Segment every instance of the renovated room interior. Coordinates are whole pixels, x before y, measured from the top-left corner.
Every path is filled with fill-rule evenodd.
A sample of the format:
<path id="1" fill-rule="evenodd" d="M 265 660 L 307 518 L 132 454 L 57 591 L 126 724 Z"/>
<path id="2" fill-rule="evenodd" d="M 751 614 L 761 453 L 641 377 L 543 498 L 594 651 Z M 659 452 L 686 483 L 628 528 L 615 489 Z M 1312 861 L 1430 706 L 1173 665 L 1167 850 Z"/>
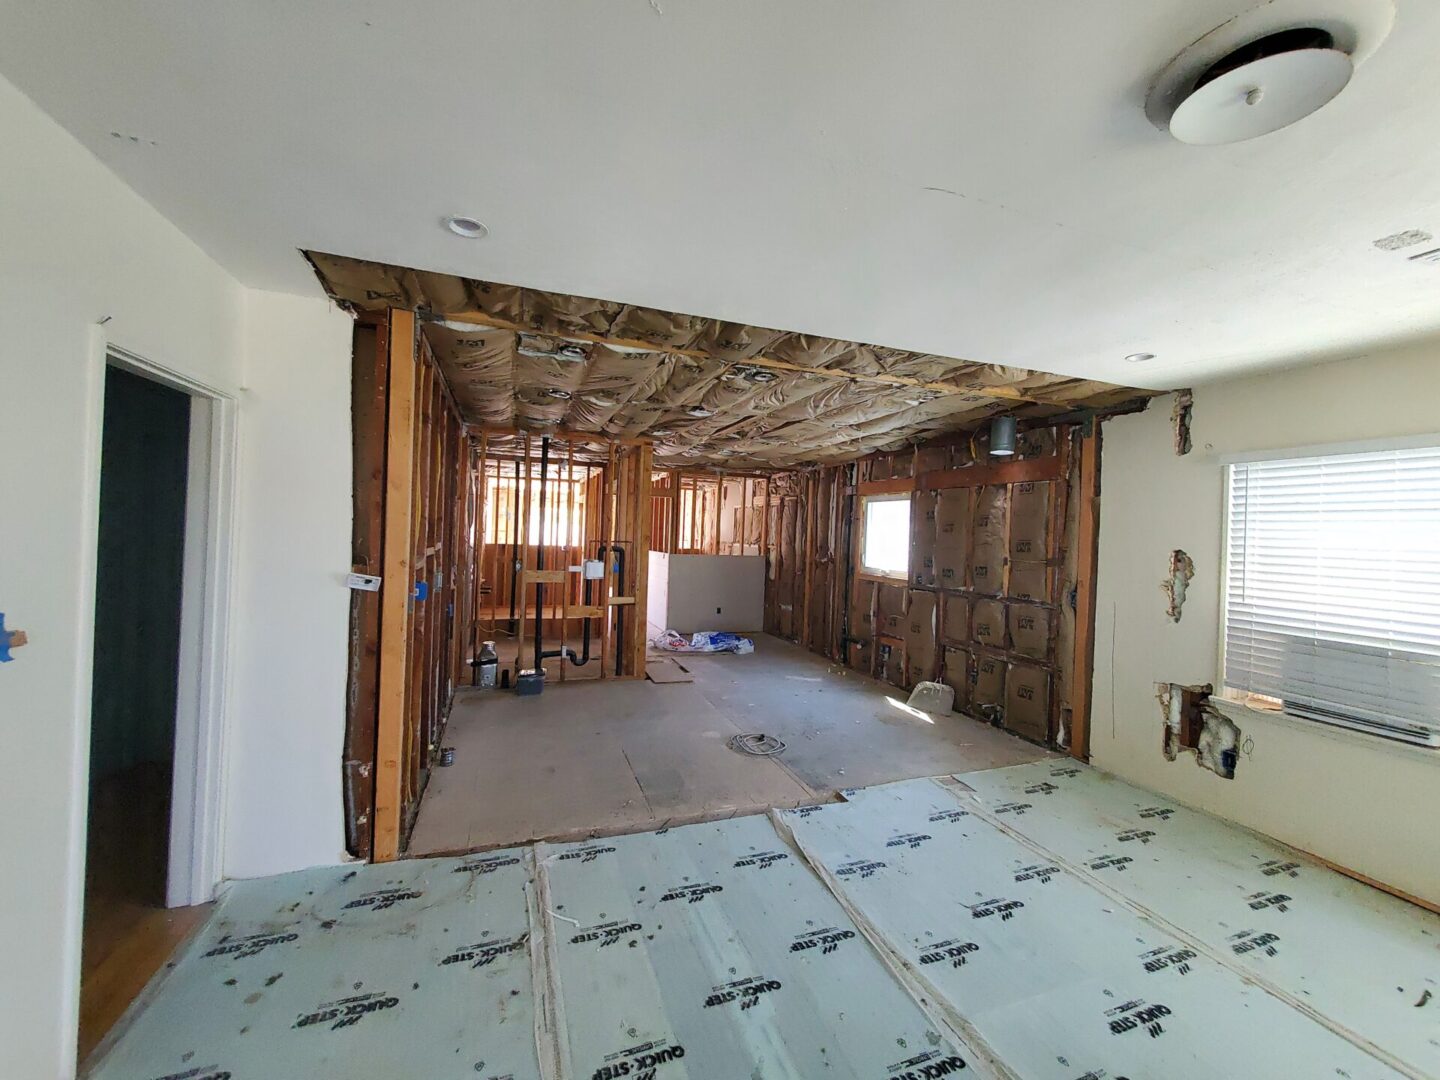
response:
<path id="1" fill-rule="evenodd" d="M 1438 10 L 1422 0 L 1229 0 L 1128 4 L 501 4 L 95 5 L 8 3 L 0 50 L 0 432 L 0 716 L 5 734 L 0 1076 L 155 1080 L 232 1077 L 994 1077 L 1440 1077 L 1440 248 Z"/>

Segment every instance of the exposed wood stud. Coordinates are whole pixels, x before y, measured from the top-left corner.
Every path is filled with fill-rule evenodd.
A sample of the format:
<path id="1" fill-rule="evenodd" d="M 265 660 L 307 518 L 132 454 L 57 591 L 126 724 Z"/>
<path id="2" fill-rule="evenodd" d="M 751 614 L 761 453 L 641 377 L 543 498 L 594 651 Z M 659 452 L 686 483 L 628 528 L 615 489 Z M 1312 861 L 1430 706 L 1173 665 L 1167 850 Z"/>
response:
<path id="1" fill-rule="evenodd" d="M 399 853 L 403 792 L 402 764 L 404 756 L 408 674 L 409 608 L 413 569 L 410 539 L 413 496 L 413 468 L 415 421 L 416 325 L 413 311 L 391 310 L 389 318 L 389 393 L 387 427 L 384 557 L 381 592 L 381 632 L 375 777 L 374 860 L 392 861 Z"/>

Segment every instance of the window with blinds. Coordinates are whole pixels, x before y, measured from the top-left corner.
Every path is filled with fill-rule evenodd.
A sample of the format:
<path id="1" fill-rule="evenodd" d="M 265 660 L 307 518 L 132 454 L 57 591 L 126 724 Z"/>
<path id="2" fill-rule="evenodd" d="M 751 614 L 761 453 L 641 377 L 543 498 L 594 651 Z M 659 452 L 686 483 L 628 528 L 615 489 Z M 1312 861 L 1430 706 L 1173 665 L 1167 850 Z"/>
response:
<path id="1" fill-rule="evenodd" d="M 1228 564 L 1226 583 L 1224 680 L 1229 688 L 1279 700 L 1290 714 L 1429 746 L 1440 746 L 1440 447 L 1250 462 L 1230 466 Z"/>

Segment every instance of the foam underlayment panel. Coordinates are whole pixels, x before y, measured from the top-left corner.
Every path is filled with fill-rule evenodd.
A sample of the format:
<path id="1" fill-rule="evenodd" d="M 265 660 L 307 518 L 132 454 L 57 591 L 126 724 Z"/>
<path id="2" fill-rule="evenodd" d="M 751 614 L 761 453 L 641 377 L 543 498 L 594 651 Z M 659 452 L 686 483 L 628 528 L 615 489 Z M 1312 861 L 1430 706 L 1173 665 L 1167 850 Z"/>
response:
<path id="1" fill-rule="evenodd" d="M 1440 1074 L 1440 919 L 1344 878 L 1307 857 L 1079 765 L 1052 762 L 850 791 L 842 803 L 600 840 L 378 866 L 316 870 L 232 886 L 205 929 L 140 1003 L 91 1074 L 109 1080 L 447 1077 L 576 1080 L 848 1077 L 905 1080 L 955 1075 L 1093 1080 L 1133 1077 L 1390 1077 Z"/>

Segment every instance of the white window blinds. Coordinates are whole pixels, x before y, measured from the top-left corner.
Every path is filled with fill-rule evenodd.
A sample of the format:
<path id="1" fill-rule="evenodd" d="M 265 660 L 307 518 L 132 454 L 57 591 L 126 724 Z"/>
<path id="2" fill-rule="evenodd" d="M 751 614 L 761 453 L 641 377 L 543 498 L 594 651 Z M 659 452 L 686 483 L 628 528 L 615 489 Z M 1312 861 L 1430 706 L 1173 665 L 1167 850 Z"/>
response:
<path id="1" fill-rule="evenodd" d="M 1253 462 L 1230 466 L 1224 678 L 1228 687 L 1280 699 L 1289 713 L 1427 745 L 1440 746 L 1440 447 Z"/>

